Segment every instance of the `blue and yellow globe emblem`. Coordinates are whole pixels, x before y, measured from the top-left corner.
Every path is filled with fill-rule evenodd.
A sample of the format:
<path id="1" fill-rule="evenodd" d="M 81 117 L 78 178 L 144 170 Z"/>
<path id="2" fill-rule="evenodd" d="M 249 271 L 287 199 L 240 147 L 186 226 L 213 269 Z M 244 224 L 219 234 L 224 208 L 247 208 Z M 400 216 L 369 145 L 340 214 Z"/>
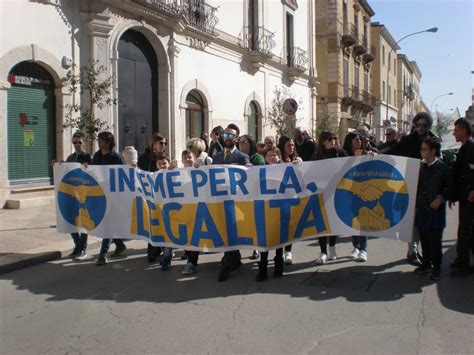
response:
<path id="1" fill-rule="evenodd" d="M 363 231 L 380 231 L 388 229 L 398 224 L 403 218 L 407 210 L 409 201 L 408 187 L 401 173 L 393 166 L 383 161 L 375 160 L 362 163 L 350 169 L 344 176 L 336 188 L 334 203 L 337 215 L 348 226 L 355 229 Z"/>
<path id="2" fill-rule="evenodd" d="M 106 211 L 106 197 L 101 187 L 93 177 L 80 169 L 75 169 L 66 174 L 61 181 L 58 191 L 58 203 L 60 211 L 64 219 L 71 224 L 89 230 L 95 229 L 101 223 Z"/>

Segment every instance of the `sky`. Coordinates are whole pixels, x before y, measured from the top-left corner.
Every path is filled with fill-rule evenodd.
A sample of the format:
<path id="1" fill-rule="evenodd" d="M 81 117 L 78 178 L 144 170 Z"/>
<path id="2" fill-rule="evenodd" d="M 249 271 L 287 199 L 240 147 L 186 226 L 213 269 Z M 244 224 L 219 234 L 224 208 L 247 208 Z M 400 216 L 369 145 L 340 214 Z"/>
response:
<path id="1" fill-rule="evenodd" d="M 446 112 L 451 109 L 458 107 L 462 117 L 472 102 L 471 96 L 474 85 L 474 58 L 474 0 L 368 0 L 369 4 L 376 13 L 372 18 L 372 22 L 379 22 L 385 25 L 396 41 L 408 34 L 434 27 L 440 28 L 437 33 L 423 33 L 409 37 L 398 43 L 401 48 L 398 52 L 407 55 L 408 59 L 416 61 L 422 73 L 420 89 L 423 100 L 430 110 L 433 102 L 433 111 Z M 453 91 L 453 95 L 436 97 Z"/>

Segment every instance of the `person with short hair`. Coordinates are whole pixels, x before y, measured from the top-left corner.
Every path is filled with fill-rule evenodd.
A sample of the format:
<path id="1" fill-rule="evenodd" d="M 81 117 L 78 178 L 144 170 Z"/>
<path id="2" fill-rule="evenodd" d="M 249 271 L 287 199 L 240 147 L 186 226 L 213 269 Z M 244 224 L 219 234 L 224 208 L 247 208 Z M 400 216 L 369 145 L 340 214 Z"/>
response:
<path id="1" fill-rule="evenodd" d="M 259 142 L 256 143 L 257 148 L 257 152 L 263 156 L 264 158 L 266 154 L 266 147 L 264 142 L 259 141 Z"/>
<path id="2" fill-rule="evenodd" d="M 385 154 L 401 156 L 413 158 L 421 160 L 421 146 L 423 141 L 427 138 L 436 137 L 431 131 L 433 120 L 430 114 L 426 112 L 418 112 L 413 119 L 413 132 L 406 136 L 402 137 L 398 144 L 387 150 Z M 418 266 L 421 264 L 421 259 L 422 257 L 418 250 L 419 235 L 416 229 L 413 232 L 411 242 L 408 242 L 407 260 L 412 264 Z"/>
<path id="3" fill-rule="evenodd" d="M 115 137 L 111 132 L 103 131 L 98 134 L 98 142 L 99 150 L 94 155 L 90 164 L 93 165 L 123 165 L 124 162 L 120 154 L 115 151 Z M 108 261 L 107 256 L 108 251 L 112 242 L 115 242 L 116 248 L 112 256 L 113 257 L 120 256 L 127 249 L 125 244 L 122 239 L 117 239 L 103 238 L 99 255 L 96 261 L 96 265 L 99 266 L 105 265 Z"/>
<path id="4" fill-rule="evenodd" d="M 186 149 L 182 151 L 181 156 L 183 166 L 189 168 L 193 168 L 195 164 L 195 156 L 193 152 L 189 149 Z"/>
<path id="5" fill-rule="evenodd" d="M 393 147 L 398 144 L 398 132 L 397 128 L 393 127 L 389 127 L 385 129 L 385 135 L 386 139 L 385 142 L 379 144 L 378 148 L 378 152 L 381 154 L 385 154 L 387 152 Z"/>
<path id="6" fill-rule="evenodd" d="M 74 147 L 74 152 L 67 157 L 66 162 L 76 162 L 82 164 L 90 164 L 92 159 L 91 155 L 85 151 L 86 137 L 84 133 L 80 131 L 76 131 L 72 137 L 72 143 Z M 74 250 L 67 256 L 77 260 L 81 260 L 87 258 L 87 247 L 88 233 L 70 233 L 74 243 Z"/>
<path id="7" fill-rule="evenodd" d="M 169 156 L 165 152 L 161 152 L 156 155 L 156 167 L 158 172 L 161 170 L 171 170 L 171 160 Z M 161 271 L 169 271 L 171 268 L 171 261 L 173 254 L 173 249 L 170 247 L 162 247 L 163 255 L 161 262 Z"/>
<path id="8" fill-rule="evenodd" d="M 205 152 L 206 147 L 205 143 L 202 139 L 198 138 L 191 138 L 187 143 L 187 149 L 191 150 L 193 153 L 195 157 L 195 166 L 196 168 L 202 165 L 211 165 L 212 163 L 212 158 L 207 155 L 209 154 Z"/>
<path id="9" fill-rule="evenodd" d="M 446 226 L 446 202 L 452 198 L 454 187 L 453 175 L 449 166 L 436 157 L 440 154 L 441 145 L 435 137 L 431 137 L 424 140 L 421 147 L 422 160 L 419 175 L 416 200 L 415 225 L 419 231 L 423 255 L 422 260 L 422 265 L 416 268 L 415 273 L 422 274 L 431 272 L 431 279 L 435 281 L 439 280 L 441 275 L 442 249 L 442 241 L 443 231 Z"/>
<path id="10" fill-rule="evenodd" d="M 454 201 L 459 201 L 459 222 L 457 234 L 457 243 L 456 248 L 457 256 L 454 262 L 450 266 L 456 269 L 451 276 L 464 276 L 469 274 L 470 258 L 471 249 L 473 242 L 472 240 L 474 232 L 474 141 L 470 138 L 471 134 L 471 128 L 469 123 L 465 118 L 461 118 L 455 121 L 453 134 L 458 142 L 462 144 L 458 152 L 453 166 L 456 191 Z"/>
<path id="11" fill-rule="evenodd" d="M 240 129 L 234 124 L 229 124 L 225 130 L 223 136 L 225 149 L 214 156 L 213 164 L 234 164 L 246 166 L 251 164 L 248 155 L 238 150 L 237 145 Z M 240 251 L 236 250 L 234 251 L 230 251 L 224 252 L 224 255 L 221 261 L 220 271 L 218 277 L 218 281 L 224 281 L 228 279 L 230 272 L 240 267 L 241 263 L 241 256 Z"/>
<path id="12" fill-rule="evenodd" d="M 283 248 L 278 248 L 275 250 L 274 265 L 274 269 L 273 278 L 279 278 L 283 276 L 284 269 Z M 268 251 L 264 252 L 260 252 L 261 256 L 258 265 L 259 272 L 256 276 L 256 281 L 259 282 L 264 281 L 268 276 L 267 270 L 268 262 L 268 258 L 269 252 Z M 268 151 L 265 159 L 267 164 L 279 164 L 281 161 L 281 154 L 280 150 L 276 147 L 270 147 Z"/>
<path id="13" fill-rule="evenodd" d="M 316 145 L 314 141 L 306 139 L 304 135 L 304 129 L 300 127 L 293 129 L 293 139 L 298 156 L 304 161 L 310 161 L 312 156 L 316 149 Z M 282 156 L 284 153 L 282 150 Z M 278 148 L 281 150 L 281 147 Z"/>
<path id="14" fill-rule="evenodd" d="M 215 154 L 216 154 L 224 149 L 224 138 L 223 140 L 224 128 L 220 125 L 213 128 L 210 135 L 211 139 L 211 142 L 209 147 L 208 154 L 211 158 L 214 158 Z"/>

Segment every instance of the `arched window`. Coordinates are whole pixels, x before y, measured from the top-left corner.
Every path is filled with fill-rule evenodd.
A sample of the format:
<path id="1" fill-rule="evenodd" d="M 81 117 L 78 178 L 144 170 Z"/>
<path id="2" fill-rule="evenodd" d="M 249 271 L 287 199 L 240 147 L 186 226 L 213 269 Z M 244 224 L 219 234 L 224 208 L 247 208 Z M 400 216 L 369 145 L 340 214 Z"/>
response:
<path id="1" fill-rule="evenodd" d="M 253 101 L 249 103 L 248 116 L 248 134 L 254 137 L 254 139 L 258 140 L 262 137 L 259 136 L 259 111 L 258 107 L 254 101 Z"/>
<path id="2" fill-rule="evenodd" d="M 195 90 L 189 92 L 186 98 L 186 140 L 193 138 L 199 138 L 204 130 L 204 102 L 200 94 Z"/>

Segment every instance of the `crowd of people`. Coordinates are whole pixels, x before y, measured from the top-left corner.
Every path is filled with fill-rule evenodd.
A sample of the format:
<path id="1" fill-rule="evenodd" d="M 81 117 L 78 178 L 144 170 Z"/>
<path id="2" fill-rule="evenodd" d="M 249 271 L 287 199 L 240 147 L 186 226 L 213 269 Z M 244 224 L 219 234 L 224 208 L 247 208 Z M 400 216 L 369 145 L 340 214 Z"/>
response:
<path id="1" fill-rule="evenodd" d="M 459 222 L 456 247 L 457 257 L 450 265 L 453 270 L 452 275 L 468 275 L 470 270 L 470 254 L 474 252 L 474 145 L 470 123 L 462 117 L 455 122 L 454 136 L 461 146 L 453 163 L 445 163 L 441 158 L 441 144 L 430 129 L 434 121 L 428 113 L 422 112 L 414 116 L 412 133 L 399 138 L 396 128 L 385 128 L 385 141 L 378 144 L 370 133 L 370 127 L 364 125 L 346 135 L 342 145 L 334 132 L 323 131 L 315 141 L 304 129 L 296 128 L 292 137 L 282 136 L 277 140 L 272 136 L 266 136 L 263 142 L 258 142 L 250 135 L 241 135 L 238 125 L 230 124 L 225 128 L 218 126 L 210 132 L 210 143 L 205 133 L 199 138 L 191 138 L 181 156 L 181 164 L 186 168 L 198 168 L 204 165 L 233 164 L 246 166 L 288 163 L 296 164 L 307 161 L 353 156 L 387 154 L 420 159 L 420 171 L 416 199 L 414 231 L 407 253 L 407 260 L 416 266 L 415 273 L 428 274 L 432 280 L 439 280 L 441 273 L 443 232 L 446 226 L 446 205 L 452 206 L 456 201 L 459 205 Z M 105 165 L 124 164 L 124 160 L 115 149 L 115 138 L 111 132 L 101 132 L 98 136 L 98 151 L 92 156 L 84 151 L 86 140 L 83 132 L 76 132 L 71 139 L 75 150 L 65 161 L 94 165 Z M 151 172 L 170 169 L 173 165 L 166 149 L 168 142 L 165 136 L 156 133 L 151 138 L 144 152 L 129 163 L 142 170 Z M 148 244 L 147 251 L 148 263 L 160 262 L 163 271 L 169 270 L 174 252 L 170 247 L 158 247 Z M 227 280 L 231 272 L 239 268 L 241 264 L 241 251 L 227 251 L 222 258 L 218 277 L 219 281 Z M 337 258 L 336 248 L 337 236 L 319 237 L 320 254 L 315 260 L 315 264 L 324 264 Z M 292 244 L 275 250 L 273 277 L 283 277 L 284 266 L 293 263 Z M 96 265 L 106 265 L 111 242 L 117 246 L 110 257 L 119 256 L 127 250 L 126 246 L 122 239 L 103 239 Z M 352 236 L 353 249 L 348 258 L 362 262 L 368 260 L 368 236 Z M 87 233 L 72 233 L 74 248 L 69 257 L 79 260 L 87 257 Z M 251 258 L 256 259 L 260 258 L 256 280 L 261 282 L 267 278 L 268 252 L 253 251 Z M 188 260 L 181 273 L 188 275 L 197 273 L 199 251 L 186 251 L 182 258 Z"/>

